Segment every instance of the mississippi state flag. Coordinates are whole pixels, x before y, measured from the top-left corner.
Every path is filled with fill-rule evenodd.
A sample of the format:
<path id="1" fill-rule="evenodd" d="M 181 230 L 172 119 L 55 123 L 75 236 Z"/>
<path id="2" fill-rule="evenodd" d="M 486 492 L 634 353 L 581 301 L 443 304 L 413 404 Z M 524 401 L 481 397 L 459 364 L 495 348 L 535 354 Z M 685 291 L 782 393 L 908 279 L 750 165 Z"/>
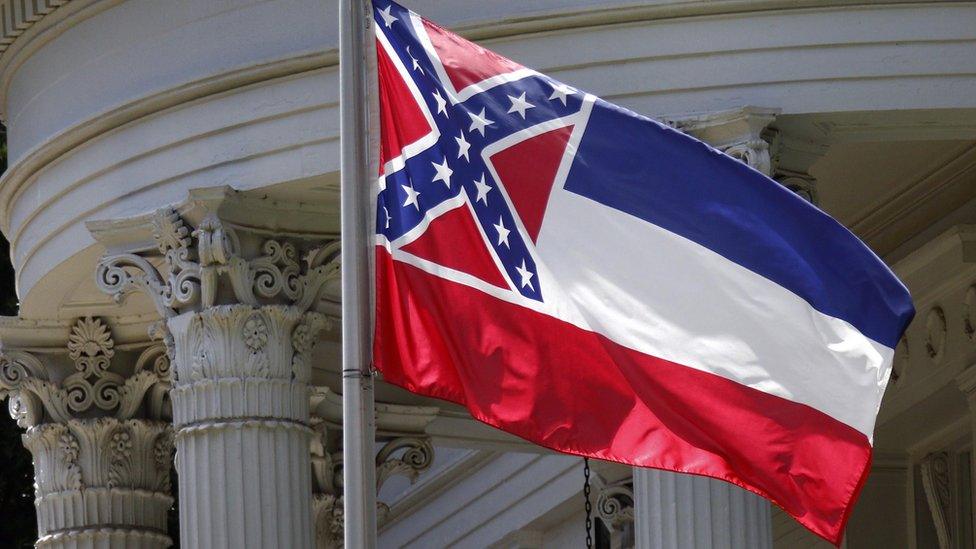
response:
<path id="1" fill-rule="evenodd" d="M 376 311 L 374 361 L 386 381 L 414 392 L 462 404 L 479 420 L 543 446 L 571 454 L 723 479 L 770 499 L 812 531 L 837 544 L 869 469 L 873 426 L 891 368 L 893 349 L 915 312 L 907 290 L 865 245 L 838 223 L 759 172 L 675 130 L 552 79 L 465 40 L 388 0 L 373 0 L 381 139 L 375 234 Z"/>

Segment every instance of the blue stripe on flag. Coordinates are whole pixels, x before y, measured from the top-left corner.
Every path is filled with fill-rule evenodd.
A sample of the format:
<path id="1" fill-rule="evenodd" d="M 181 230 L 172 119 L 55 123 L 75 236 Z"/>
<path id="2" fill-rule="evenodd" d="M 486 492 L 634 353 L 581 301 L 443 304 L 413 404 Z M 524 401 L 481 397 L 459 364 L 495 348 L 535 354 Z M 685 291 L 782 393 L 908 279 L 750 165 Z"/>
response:
<path id="1" fill-rule="evenodd" d="M 568 190 L 640 218 L 693 241 L 797 294 L 819 312 L 847 321 L 866 336 L 893 349 L 915 312 L 908 292 L 885 264 L 845 227 L 764 175 L 684 134 L 606 102 L 597 99 L 565 187 Z"/>

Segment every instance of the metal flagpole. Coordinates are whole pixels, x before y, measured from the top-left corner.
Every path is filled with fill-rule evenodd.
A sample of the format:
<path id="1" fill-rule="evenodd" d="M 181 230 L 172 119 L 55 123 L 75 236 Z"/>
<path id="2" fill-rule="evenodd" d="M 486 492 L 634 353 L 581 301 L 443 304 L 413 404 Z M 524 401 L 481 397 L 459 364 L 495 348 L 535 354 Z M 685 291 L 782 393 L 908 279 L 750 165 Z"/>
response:
<path id="1" fill-rule="evenodd" d="M 376 545 L 376 529 L 373 380 L 369 357 L 369 291 L 368 237 L 369 185 L 367 142 L 368 113 L 366 43 L 368 0 L 339 0 L 340 18 L 340 40 L 341 230 L 342 262 L 341 266 L 342 316 L 343 416 L 344 540 L 347 549 L 373 549 Z"/>

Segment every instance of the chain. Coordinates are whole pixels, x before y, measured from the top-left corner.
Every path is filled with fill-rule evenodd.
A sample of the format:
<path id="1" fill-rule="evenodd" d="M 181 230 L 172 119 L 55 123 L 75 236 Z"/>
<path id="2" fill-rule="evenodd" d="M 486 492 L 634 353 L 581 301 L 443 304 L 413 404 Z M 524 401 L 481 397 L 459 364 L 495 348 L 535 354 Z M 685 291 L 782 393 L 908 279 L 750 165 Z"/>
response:
<path id="1" fill-rule="evenodd" d="M 591 488 L 590 483 L 590 470 L 588 458 L 584 458 L 584 482 L 583 493 L 584 497 L 585 523 L 586 534 L 585 541 L 585 548 L 592 549 L 593 545 L 593 540 L 591 536 L 592 526 L 592 507 L 590 499 Z"/>

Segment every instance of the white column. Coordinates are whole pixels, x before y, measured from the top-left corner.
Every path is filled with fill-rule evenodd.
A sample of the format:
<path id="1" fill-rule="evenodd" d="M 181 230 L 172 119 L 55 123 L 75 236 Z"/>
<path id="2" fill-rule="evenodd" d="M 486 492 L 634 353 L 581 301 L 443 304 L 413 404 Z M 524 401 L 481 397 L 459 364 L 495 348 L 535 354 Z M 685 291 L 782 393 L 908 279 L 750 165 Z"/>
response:
<path id="1" fill-rule="evenodd" d="M 308 382 L 309 370 L 307 363 L 297 357 L 303 335 L 316 333 L 321 319 L 313 313 L 303 313 L 293 307 L 230 305 L 180 315 L 168 321 L 175 347 L 173 403 L 180 499 L 181 543 L 194 548 L 308 548 L 312 547 L 310 442 Z"/>
<path id="2" fill-rule="evenodd" d="M 772 547 L 770 505 L 768 501 L 729 483 L 704 477 L 640 468 L 634 468 L 634 484 L 636 544 L 637 549 L 686 549 L 690 548 L 715 549 L 768 549 Z"/>
<path id="3" fill-rule="evenodd" d="M 163 208 L 151 216 L 118 224 L 128 229 L 149 225 L 158 249 L 142 253 L 110 253 L 101 260 L 95 280 L 102 290 L 120 299 L 135 289 L 149 295 L 164 320 L 163 331 L 173 355 L 173 386 L 171 393 L 177 452 L 176 463 L 179 481 L 181 544 L 192 549 L 310 549 L 313 545 L 309 410 L 309 382 L 313 349 L 327 321 L 323 315 L 309 310 L 318 303 L 323 286 L 338 279 L 338 245 L 291 229 L 290 223 L 306 222 L 312 213 L 266 201 L 250 202 L 232 191 L 217 189 L 179 209 Z"/>
<path id="4" fill-rule="evenodd" d="M 173 438 L 169 421 L 159 421 L 165 410 L 166 373 L 170 367 L 163 346 L 150 344 L 143 351 L 117 351 L 108 328 L 98 319 L 86 318 L 74 324 L 63 349 L 48 347 L 42 355 L 14 349 L 36 347 L 36 341 L 51 341 L 67 330 L 55 323 L 41 325 L 26 321 L 5 322 L 0 329 L 4 349 L 0 361 L 0 392 L 9 398 L 10 413 L 26 431 L 22 443 L 32 453 L 35 472 L 35 499 L 39 537 L 36 547 L 58 549 L 164 549 L 172 544 L 167 532 L 167 511 L 172 505 L 170 474 Z"/>

